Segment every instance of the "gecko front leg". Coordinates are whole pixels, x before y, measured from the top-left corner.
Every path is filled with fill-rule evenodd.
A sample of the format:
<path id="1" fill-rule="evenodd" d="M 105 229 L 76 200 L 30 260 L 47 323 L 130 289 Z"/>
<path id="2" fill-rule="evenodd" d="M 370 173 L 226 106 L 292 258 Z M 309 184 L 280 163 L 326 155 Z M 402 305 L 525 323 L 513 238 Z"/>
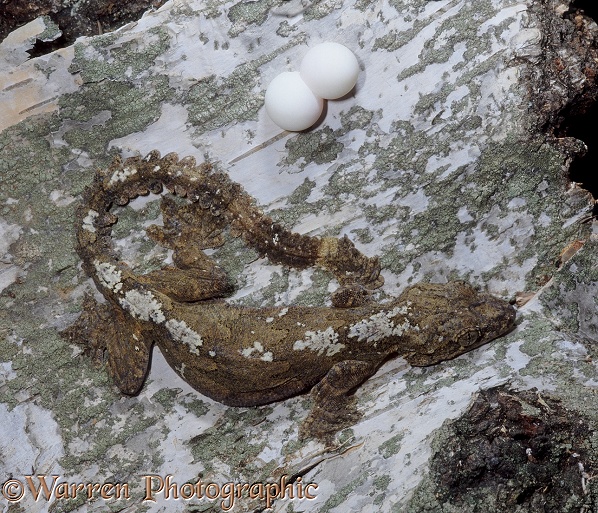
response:
<path id="1" fill-rule="evenodd" d="M 301 425 L 298 438 L 303 439 L 311 436 L 321 439 L 329 440 L 335 433 L 347 426 L 353 424 L 360 416 L 355 407 L 355 399 L 349 393 L 375 373 L 377 367 L 377 363 L 355 360 L 344 360 L 333 365 L 327 373 L 311 391 L 311 396 L 314 402 L 311 412 Z"/>

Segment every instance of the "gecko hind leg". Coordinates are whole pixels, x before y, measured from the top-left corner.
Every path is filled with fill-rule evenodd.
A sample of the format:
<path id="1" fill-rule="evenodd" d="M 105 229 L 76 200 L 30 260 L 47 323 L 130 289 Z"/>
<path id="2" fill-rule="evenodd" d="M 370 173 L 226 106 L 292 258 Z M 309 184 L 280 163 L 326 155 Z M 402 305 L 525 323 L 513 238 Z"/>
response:
<path id="1" fill-rule="evenodd" d="M 352 284 L 350 285 L 342 286 L 331 294 L 332 306 L 336 308 L 349 308 L 362 306 L 370 301 L 370 291 L 360 284 Z"/>
<path id="2" fill-rule="evenodd" d="M 90 295 L 85 295 L 82 313 L 75 323 L 60 333 L 62 337 L 72 343 L 76 343 L 82 346 L 85 353 L 93 355 L 96 365 L 102 365 L 106 359 L 109 371 L 121 392 L 130 395 L 137 395 L 143 384 L 148 370 L 153 342 L 151 336 L 140 321 L 126 314 L 111 302 L 99 303 Z"/>
<path id="3" fill-rule="evenodd" d="M 360 417 L 355 405 L 355 399 L 349 393 L 361 384 L 377 370 L 377 364 L 356 360 L 345 360 L 335 364 L 322 379 L 310 392 L 314 402 L 311 412 L 301 425 L 299 432 L 299 439 L 313 437 L 329 441 L 335 433 L 344 428 L 355 423 Z"/>
<path id="4" fill-rule="evenodd" d="M 174 250 L 172 258 L 176 267 L 168 266 L 138 277 L 139 281 L 167 295 L 176 301 L 191 302 L 225 297 L 234 291 L 234 284 L 214 260 L 204 253 L 203 249 L 219 247 L 225 242 L 222 235 L 226 222 L 224 218 L 212 215 L 197 203 L 182 205 L 175 199 L 166 196 L 162 198 L 161 205 L 164 226 L 151 225 L 147 229 L 148 236 L 164 247 Z"/>
<path id="5" fill-rule="evenodd" d="M 224 242 L 223 231 L 229 223 L 224 216 L 215 216 L 208 210 L 204 208 L 197 202 L 181 205 L 177 199 L 164 196 L 160 205 L 164 226 L 151 225 L 147 230 L 148 235 L 156 242 L 165 247 L 175 250 L 175 259 L 177 253 L 184 249 L 191 247 L 197 250 L 220 247 Z M 192 262 L 182 261 L 180 266 L 191 266 Z"/>

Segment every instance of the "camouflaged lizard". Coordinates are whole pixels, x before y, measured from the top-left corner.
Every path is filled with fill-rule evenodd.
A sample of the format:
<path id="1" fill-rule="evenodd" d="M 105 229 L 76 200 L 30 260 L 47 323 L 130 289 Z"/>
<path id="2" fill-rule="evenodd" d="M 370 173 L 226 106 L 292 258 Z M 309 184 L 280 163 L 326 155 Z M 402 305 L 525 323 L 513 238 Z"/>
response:
<path id="1" fill-rule="evenodd" d="M 247 193 L 223 173 L 213 172 L 208 164 L 197 166 L 193 158 L 178 159 L 175 153 L 162 157 L 154 151 L 144 158 L 116 159 L 108 169 L 98 171 L 78 210 L 77 249 L 85 269 L 107 301 L 101 304 L 88 297 L 77 323 L 66 331 L 66 336 L 107 351 L 109 367 L 121 392 L 135 395 L 144 384 L 153 344 L 157 344 L 172 368 L 197 391 L 230 406 L 260 405 L 283 399 L 311 389 L 315 404 L 303 434 L 322 435 L 338 428 L 341 418 L 349 419 L 348 393 L 373 374 L 386 357 L 399 354 L 414 366 L 427 366 L 461 355 L 506 333 L 514 326 L 515 310 L 509 303 L 476 290 L 462 281 L 443 284 L 418 284 L 410 287 L 397 298 L 379 305 L 367 299 L 367 291 L 382 286 L 378 259 L 363 256 L 348 238 L 312 237 L 290 232 L 261 212 Z M 219 298 L 233 290 L 224 272 L 201 250 L 221 244 L 220 235 L 225 228 L 274 262 L 299 268 L 318 265 L 333 273 L 342 287 L 332 297 L 332 307 L 289 306 L 256 308 L 232 305 Z M 162 196 L 163 227 L 151 226 L 147 233 L 163 246 L 173 249 L 173 265 L 139 276 L 119 258 L 112 244 L 112 226 L 118 219 L 111 211 L 113 205 L 124 205 L 140 195 L 163 192 L 163 188 L 188 201 L 184 206 L 170 196 Z"/>

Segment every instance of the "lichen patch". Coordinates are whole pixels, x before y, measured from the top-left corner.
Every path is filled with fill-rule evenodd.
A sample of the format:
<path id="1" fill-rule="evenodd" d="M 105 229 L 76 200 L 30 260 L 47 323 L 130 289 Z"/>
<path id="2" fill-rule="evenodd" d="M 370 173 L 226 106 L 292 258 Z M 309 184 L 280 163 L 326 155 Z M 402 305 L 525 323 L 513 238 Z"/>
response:
<path id="1" fill-rule="evenodd" d="M 94 224 L 95 220 L 99 215 L 100 214 L 96 211 L 90 208 L 87 215 L 83 219 L 83 223 L 82 228 L 92 233 L 95 233 L 96 231 Z"/>
<path id="2" fill-rule="evenodd" d="M 260 354 L 259 359 L 266 361 L 273 361 L 273 355 L 271 351 L 265 351 L 263 344 L 259 341 L 254 341 L 253 346 L 245 348 L 240 351 L 242 355 L 248 358 L 256 358 L 252 355 L 256 352 Z"/>
<path id="3" fill-rule="evenodd" d="M 120 291 L 122 287 L 122 272 L 115 267 L 114 265 L 107 262 L 101 262 L 97 260 L 93 262 L 97 275 L 102 285 L 106 288 L 116 293 Z"/>
<path id="4" fill-rule="evenodd" d="M 339 337 L 332 327 L 329 327 L 323 331 L 319 330 L 315 332 L 313 331 L 307 331 L 305 334 L 305 340 L 296 340 L 292 348 L 295 350 L 300 350 L 309 349 L 316 352 L 321 355 L 325 352 L 325 356 L 331 356 L 342 350 L 346 345 L 338 342 Z"/>
<path id="5" fill-rule="evenodd" d="M 162 304 L 155 298 L 153 294 L 147 291 L 130 290 L 125 293 L 125 298 L 119 299 L 121 306 L 130 312 L 132 316 L 147 321 L 151 320 L 159 325 L 165 321 L 165 317 L 162 311 Z"/>
<path id="6" fill-rule="evenodd" d="M 185 322 L 174 319 L 170 319 L 164 324 L 174 339 L 187 345 L 192 354 L 199 354 L 199 347 L 203 346 L 203 341 L 200 335 L 188 326 Z"/>
<path id="7" fill-rule="evenodd" d="M 110 180 L 108 186 L 112 186 L 117 183 L 124 182 L 127 178 L 136 174 L 137 173 L 137 169 L 133 167 L 124 167 L 124 168 L 116 170 L 112 176 Z"/>
<path id="8" fill-rule="evenodd" d="M 398 315 L 406 315 L 408 311 L 408 306 L 396 307 L 390 311 L 382 311 L 371 316 L 350 326 L 348 337 L 352 338 L 357 337 L 358 341 L 375 342 L 391 336 L 400 336 L 408 329 L 412 327 L 408 319 L 406 319 L 401 323 L 395 324 L 394 318 Z"/>

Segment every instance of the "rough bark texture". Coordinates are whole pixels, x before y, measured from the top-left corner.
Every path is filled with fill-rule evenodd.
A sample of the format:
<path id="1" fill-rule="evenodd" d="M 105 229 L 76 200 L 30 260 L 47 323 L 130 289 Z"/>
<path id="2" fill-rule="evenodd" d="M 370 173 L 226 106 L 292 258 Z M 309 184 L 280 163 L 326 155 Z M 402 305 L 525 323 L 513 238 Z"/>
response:
<path id="1" fill-rule="evenodd" d="M 75 498 L 34 498 L 28 489 L 12 511 L 67 511 L 105 511 L 110 507 L 143 511 L 221 510 L 223 498 L 178 500 L 156 493 L 157 502 L 144 501 L 144 474 L 173 475 L 173 482 L 234 483 L 279 482 L 284 475 L 297 486 L 315 482 L 314 498 L 275 499 L 273 511 L 538 511 L 538 504 L 557 504 L 564 511 L 590 511 L 596 500 L 592 477 L 596 443 L 578 443 L 595 425 L 598 414 L 593 398 L 598 382 L 593 345 L 598 338 L 596 228 L 592 217 L 593 197 L 568 178 L 568 166 L 585 144 L 566 137 L 567 115 L 586 109 L 595 96 L 596 25 L 567 3 L 493 0 L 408 0 L 339 2 L 173 0 L 117 32 L 81 39 L 76 44 L 30 60 L 27 49 L 58 34 L 56 23 L 41 17 L 10 34 L 0 47 L 0 204 L 0 483 L 42 473 L 69 483 L 130 483 L 129 500 L 87 499 L 86 491 Z M 298 428 L 310 405 L 305 395 L 263 407 L 229 408 L 203 397 L 181 381 L 155 349 L 149 380 L 137 397 L 124 397 L 116 390 L 105 368 L 57 335 L 79 317 L 86 292 L 96 294 L 74 250 L 74 212 L 97 167 L 107 166 L 115 155 L 145 154 L 154 149 L 205 159 L 243 185 L 271 217 L 302 234 L 351 238 L 364 255 L 380 257 L 385 283 L 377 301 L 421 280 L 439 282 L 460 278 L 520 305 L 517 330 L 490 345 L 438 366 L 415 370 L 399 359 L 389 362 L 355 394 L 362 419 L 330 445 L 298 441 Z M 269 121 L 263 107 L 264 90 L 279 72 L 296 69 L 308 47 L 324 40 L 338 41 L 355 51 L 363 69 L 353 94 L 328 104 L 323 123 L 304 133 L 283 133 Z M 233 302 L 250 305 L 325 305 L 337 284 L 327 272 L 311 269 L 293 271 L 263 260 L 230 235 L 212 255 L 237 283 Z M 159 200 L 150 196 L 122 212 L 114 231 L 120 254 L 139 273 L 157 269 L 169 253 L 146 237 L 145 228 L 160 217 Z M 447 482 L 439 471 L 474 436 L 481 449 Z M 262 497 L 235 499 L 235 511 L 259 511 L 268 505 Z M 522 438 L 501 431 L 504 404 L 512 411 L 509 427 L 523 426 Z M 549 477 L 579 486 L 559 488 L 557 500 L 545 486 Z M 528 425 L 535 422 L 554 437 L 534 441 Z M 569 459 L 557 444 L 569 444 L 581 457 Z M 506 459 L 502 444 L 522 453 Z M 470 472 L 484 470 L 484 480 L 472 480 Z M 583 426 L 565 418 L 578 415 Z M 486 407 L 492 418 L 478 414 Z"/>
<path id="2" fill-rule="evenodd" d="M 0 0 L 0 42 L 14 30 L 41 16 L 45 16 L 47 21 L 53 25 L 56 29 L 52 37 L 38 38 L 30 53 L 35 56 L 72 44 L 78 36 L 91 36 L 111 31 L 131 21 L 139 19 L 148 9 L 161 7 L 165 0 L 130 0 L 125 2 L 110 0 Z"/>

